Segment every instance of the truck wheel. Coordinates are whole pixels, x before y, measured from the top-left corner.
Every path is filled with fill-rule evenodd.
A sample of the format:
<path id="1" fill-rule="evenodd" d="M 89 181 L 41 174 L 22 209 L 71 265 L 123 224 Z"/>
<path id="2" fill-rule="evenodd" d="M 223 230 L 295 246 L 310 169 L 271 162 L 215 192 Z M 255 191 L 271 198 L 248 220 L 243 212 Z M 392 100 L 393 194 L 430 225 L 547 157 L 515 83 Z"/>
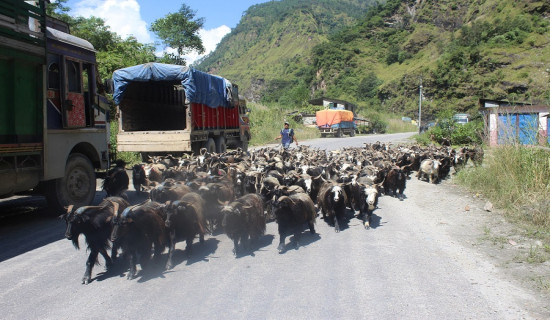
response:
<path id="1" fill-rule="evenodd" d="M 198 156 L 200 152 L 201 147 L 201 143 L 199 142 L 192 142 L 191 145 L 191 151 L 195 154 L 193 155 Z"/>
<path id="2" fill-rule="evenodd" d="M 213 138 L 209 138 L 208 140 L 204 142 L 203 147 L 204 148 L 206 148 L 209 153 L 215 153 L 216 151 L 216 145 Z"/>
<path id="3" fill-rule="evenodd" d="M 325 138 L 327 135 L 326 133 L 321 133 L 321 138 Z"/>
<path id="4" fill-rule="evenodd" d="M 70 155 L 65 168 L 65 173 L 64 177 L 51 181 L 47 191 L 47 197 L 48 205 L 57 212 L 63 212 L 66 206 L 71 205 L 78 207 L 89 205 L 94 199 L 96 191 L 96 178 L 93 165 L 87 157 L 78 153 Z"/>
<path id="5" fill-rule="evenodd" d="M 354 137 L 355 135 L 355 131 L 353 128 L 350 132 L 350 137 Z"/>
<path id="6" fill-rule="evenodd" d="M 225 137 L 221 136 L 217 137 L 215 142 L 216 146 L 216 152 L 219 153 L 223 153 L 227 150 Z"/>
<path id="7" fill-rule="evenodd" d="M 341 129 L 338 129 L 336 133 L 335 132 L 335 137 L 340 138 L 343 136 L 343 133 Z"/>
<path id="8" fill-rule="evenodd" d="M 249 142 L 248 137 L 247 135 L 244 135 L 243 139 L 240 144 L 240 146 L 243 151 L 244 152 L 248 152 L 248 146 Z"/>

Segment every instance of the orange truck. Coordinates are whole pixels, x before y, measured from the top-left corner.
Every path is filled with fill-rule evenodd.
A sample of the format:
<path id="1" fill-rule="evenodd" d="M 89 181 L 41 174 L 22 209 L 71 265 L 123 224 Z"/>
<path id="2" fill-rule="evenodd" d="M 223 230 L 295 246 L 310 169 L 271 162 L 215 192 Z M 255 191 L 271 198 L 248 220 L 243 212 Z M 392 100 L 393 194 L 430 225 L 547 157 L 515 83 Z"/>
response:
<path id="1" fill-rule="evenodd" d="M 330 134 L 336 137 L 341 137 L 346 134 L 352 137 L 355 136 L 356 128 L 353 112 L 348 110 L 332 109 L 324 109 L 326 110 L 316 111 L 316 120 L 317 126 L 321 133 L 321 137 L 325 137 Z"/>

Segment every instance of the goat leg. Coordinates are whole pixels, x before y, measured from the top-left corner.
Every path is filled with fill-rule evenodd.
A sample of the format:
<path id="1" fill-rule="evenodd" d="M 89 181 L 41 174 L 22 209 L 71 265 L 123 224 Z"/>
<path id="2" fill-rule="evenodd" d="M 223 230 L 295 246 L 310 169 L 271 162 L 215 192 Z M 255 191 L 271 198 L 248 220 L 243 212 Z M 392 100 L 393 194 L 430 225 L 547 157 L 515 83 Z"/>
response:
<path id="1" fill-rule="evenodd" d="M 339 233 L 340 232 L 340 228 L 337 215 L 335 213 L 334 218 L 334 222 L 335 232 Z"/>
<path id="2" fill-rule="evenodd" d="M 314 222 L 310 221 L 308 221 L 308 223 L 309 229 L 311 234 L 315 234 Z"/>
<path id="3" fill-rule="evenodd" d="M 82 284 L 87 284 L 90 282 L 91 278 L 91 274 L 93 267 L 95 264 L 97 260 L 98 255 L 98 251 L 93 249 L 90 253 L 90 254 L 86 263 L 86 269 L 84 275 L 82 279 Z"/>
<path id="4" fill-rule="evenodd" d="M 239 237 L 237 236 L 233 239 L 234 249 L 233 247 L 233 252 L 234 256 L 237 256 L 238 254 L 238 245 Z"/>
<path id="5" fill-rule="evenodd" d="M 294 234 L 295 249 L 298 250 L 300 243 L 299 245 L 300 241 L 301 233 L 299 230 L 296 230 Z"/>
<path id="6" fill-rule="evenodd" d="M 112 267 L 113 263 L 112 259 L 109 256 L 107 252 L 104 248 L 101 248 L 99 252 L 104 258 L 106 263 L 105 268 L 108 269 L 111 267 Z"/>
<path id="7" fill-rule="evenodd" d="M 280 240 L 279 245 L 277 249 L 279 253 L 283 253 L 284 252 L 285 244 L 284 246 L 285 240 L 285 236 L 282 234 L 280 234 Z"/>
<path id="8" fill-rule="evenodd" d="M 130 280 L 134 279 L 136 276 L 137 271 L 136 270 L 136 254 L 134 253 L 130 253 L 129 256 L 130 269 L 128 275 L 127 274 L 127 279 Z"/>
<path id="9" fill-rule="evenodd" d="M 165 269 L 166 268 L 168 270 L 173 268 L 173 264 L 172 259 L 173 253 L 175 249 L 175 232 L 171 230 L 169 234 L 169 247 L 168 258 Z"/>

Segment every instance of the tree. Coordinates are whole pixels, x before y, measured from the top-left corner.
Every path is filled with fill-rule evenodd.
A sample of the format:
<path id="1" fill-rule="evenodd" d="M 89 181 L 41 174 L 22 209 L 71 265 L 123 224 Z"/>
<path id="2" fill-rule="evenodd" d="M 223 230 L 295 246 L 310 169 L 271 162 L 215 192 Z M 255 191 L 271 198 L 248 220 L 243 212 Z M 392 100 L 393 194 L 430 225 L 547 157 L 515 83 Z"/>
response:
<path id="1" fill-rule="evenodd" d="M 131 36 L 124 40 L 119 39 L 108 47 L 105 51 L 100 51 L 97 53 L 97 57 L 99 73 L 101 78 L 110 78 L 115 70 L 126 67 L 150 62 L 156 60 L 154 53 L 155 48 L 151 45 L 141 44 L 135 37 Z"/>
<path id="2" fill-rule="evenodd" d="M 105 21 L 103 19 L 92 16 L 90 18 L 78 17 L 73 19 L 71 26 L 71 33 L 76 36 L 88 40 L 93 45 L 96 50 L 101 51 L 108 50 L 107 48 L 117 42 L 121 41 L 120 37 L 115 33 L 110 30 L 109 26 L 105 25 Z"/>
<path id="3" fill-rule="evenodd" d="M 68 0 L 56 0 L 55 2 L 51 2 L 47 4 L 46 11 L 47 15 L 61 20 L 68 23 L 71 21 L 71 17 L 67 14 L 70 10 L 70 8 L 69 7 L 65 5 Z"/>
<path id="4" fill-rule="evenodd" d="M 376 74 L 371 70 L 361 81 L 358 87 L 357 97 L 361 99 L 368 99 L 376 97 L 378 89 L 382 81 L 377 78 Z"/>
<path id="5" fill-rule="evenodd" d="M 150 30 L 156 34 L 162 41 L 165 45 L 177 49 L 178 55 L 182 55 L 195 49 L 200 54 L 204 53 L 205 50 L 198 32 L 203 26 L 204 22 L 204 18 L 199 18 L 195 19 L 196 12 L 192 10 L 188 5 L 182 3 L 182 6 L 178 12 L 168 14 L 163 18 L 155 20 L 151 25 Z"/>

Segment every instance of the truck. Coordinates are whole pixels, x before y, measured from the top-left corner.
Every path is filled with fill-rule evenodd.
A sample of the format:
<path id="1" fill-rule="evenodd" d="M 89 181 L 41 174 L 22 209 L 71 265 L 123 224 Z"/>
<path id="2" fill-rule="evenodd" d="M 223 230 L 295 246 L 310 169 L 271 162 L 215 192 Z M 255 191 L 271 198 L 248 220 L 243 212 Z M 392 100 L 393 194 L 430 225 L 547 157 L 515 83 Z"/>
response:
<path id="1" fill-rule="evenodd" d="M 324 109 L 316 112 L 316 120 L 317 126 L 321 134 L 321 137 L 325 137 L 330 134 L 336 137 L 342 137 L 345 133 L 352 137 L 355 136 L 356 130 L 357 129 L 356 124 L 354 120 L 354 116 L 353 112 L 348 110 L 334 109 Z"/>
<path id="2" fill-rule="evenodd" d="M 192 152 L 197 155 L 203 147 L 209 152 L 223 153 L 228 148 L 241 148 L 246 152 L 251 135 L 246 106 L 238 95 L 238 86 L 226 79 L 184 66 L 158 63 L 148 63 L 116 70 L 113 74 L 112 80 L 113 88 L 113 99 L 117 109 L 118 118 L 117 151 L 124 152 L 140 152 L 144 161 L 149 155 L 160 155 L 169 153 L 175 155 Z"/>
<path id="3" fill-rule="evenodd" d="M 469 122 L 469 114 L 463 113 L 457 113 L 452 116 L 453 121 L 458 124 L 463 125 Z"/>
<path id="4" fill-rule="evenodd" d="M 88 41 L 71 35 L 66 24 L 46 16 L 46 1 L 3 0 L 0 4 L 0 198 L 6 198 L 18 193 L 32 191 L 44 193 L 50 207 L 60 210 L 67 205 L 81 206 L 90 204 L 94 198 L 96 190 L 96 171 L 109 168 L 109 129 L 108 116 L 109 104 L 107 99 L 97 94 L 95 49 Z"/>

